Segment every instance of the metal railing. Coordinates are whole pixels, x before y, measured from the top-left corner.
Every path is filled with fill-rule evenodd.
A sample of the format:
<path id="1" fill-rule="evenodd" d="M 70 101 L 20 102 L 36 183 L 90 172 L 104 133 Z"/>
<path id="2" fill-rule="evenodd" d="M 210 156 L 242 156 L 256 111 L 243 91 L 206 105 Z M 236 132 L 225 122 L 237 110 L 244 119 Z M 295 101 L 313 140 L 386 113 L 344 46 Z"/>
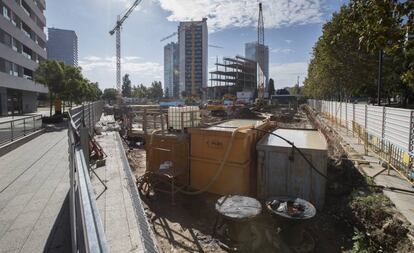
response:
<path id="1" fill-rule="evenodd" d="M 1 146 L 7 143 L 23 137 L 36 131 L 42 128 L 42 115 L 34 115 L 32 116 L 24 117 L 16 119 L 0 122 L 0 146 Z"/>
<path id="2" fill-rule="evenodd" d="M 89 135 L 93 133 L 93 127 L 100 118 L 103 106 L 103 102 L 100 101 L 87 104 L 69 110 L 69 125 L 68 129 L 70 181 L 71 185 L 70 192 L 70 201 L 72 248 L 72 252 L 108 252 L 108 248 L 102 223 L 98 210 L 96 202 L 96 197 L 90 180 L 89 171 L 88 143 Z"/>
<path id="3" fill-rule="evenodd" d="M 316 111 L 322 114 L 332 123 L 333 127 L 343 127 L 352 132 L 353 135 L 358 137 L 359 141 L 365 145 L 365 153 L 368 153 L 368 149 L 373 150 L 378 156 L 382 160 L 387 163 L 388 169 L 393 169 L 409 181 L 414 178 L 413 166 L 414 156 L 414 110 L 359 104 L 332 101 L 312 100 L 308 100 L 308 104 Z"/>

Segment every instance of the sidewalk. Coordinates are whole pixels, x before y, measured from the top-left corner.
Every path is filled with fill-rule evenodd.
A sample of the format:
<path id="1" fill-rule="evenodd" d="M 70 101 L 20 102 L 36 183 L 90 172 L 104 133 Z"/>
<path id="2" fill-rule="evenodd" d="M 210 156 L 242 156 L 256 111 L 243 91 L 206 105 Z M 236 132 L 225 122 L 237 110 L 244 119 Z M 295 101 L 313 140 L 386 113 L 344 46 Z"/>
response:
<path id="1" fill-rule="evenodd" d="M 344 127 L 337 125 L 332 126 L 332 124 L 326 118 L 320 117 L 325 124 L 331 126 L 342 139 L 342 145 L 347 152 L 350 158 L 367 160 L 368 164 L 360 164 L 359 167 L 365 174 L 371 177 L 375 175 L 385 168 L 380 165 L 382 163 L 376 154 L 370 150 L 367 156 L 365 156 L 365 150 L 362 141 L 359 143 L 357 137 L 353 137 L 352 130 L 349 131 Z M 393 202 L 397 210 L 401 212 L 404 217 L 414 226 L 414 194 L 397 191 L 384 190 L 384 194 Z M 376 184 L 388 187 L 393 187 L 400 188 L 411 191 L 414 191 L 411 184 L 399 176 L 398 173 L 391 169 L 389 174 L 385 171 L 373 178 Z"/>
<path id="2" fill-rule="evenodd" d="M 118 133 L 109 131 L 95 137 L 98 142 L 102 147 L 104 151 L 108 156 L 104 167 L 97 168 L 96 172 L 109 188 L 105 191 L 103 186 L 93 174 L 91 181 L 97 196 L 97 204 L 104 228 L 110 252 L 144 252 L 143 238 L 139 228 L 145 224 L 138 224 L 132 195 L 123 163 L 121 157 L 121 145 Z M 113 116 L 103 116 L 100 121 L 114 121 Z"/>
<path id="3" fill-rule="evenodd" d="M 71 244 L 68 199 L 69 186 L 67 129 L 56 129 L 55 131 L 47 132 L 14 150 L 0 158 L 0 252 L 71 252 Z"/>

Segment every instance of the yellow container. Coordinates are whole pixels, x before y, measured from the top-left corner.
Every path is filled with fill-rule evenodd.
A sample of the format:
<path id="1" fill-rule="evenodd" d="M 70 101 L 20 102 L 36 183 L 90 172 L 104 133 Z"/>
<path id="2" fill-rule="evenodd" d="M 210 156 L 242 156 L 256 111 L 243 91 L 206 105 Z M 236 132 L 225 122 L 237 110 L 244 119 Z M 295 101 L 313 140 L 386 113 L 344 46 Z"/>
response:
<path id="1" fill-rule="evenodd" d="M 151 135 L 147 135 L 145 138 L 145 146 L 147 154 L 146 160 L 147 164 L 147 170 L 152 171 L 159 171 L 160 165 L 167 161 L 171 161 L 174 167 L 178 172 L 178 170 L 183 172 L 178 178 L 178 183 L 185 185 L 189 185 L 189 136 L 186 134 L 171 134 L 169 133 L 164 135 L 160 134 L 154 134 L 152 138 L 152 144 L 151 141 Z"/>
<path id="2" fill-rule="evenodd" d="M 232 120 L 212 127 L 206 128 L 193 128 L 187 129 L 191 136 L 190 161 L 190 185 L 196 189 L 204 189 L 213 179 L 216 172 L 220 169 L 220 165 L 231 139 L 232 131 L 239 127 L 251 125 L 262 130 L 270 130 L 273 126 L 270 121 L 244 120 Z M 256 144 L 264 135 L 264 133 L 249 129 L 238 132 L 234 138 L 231 150 L 222 171 L 212 186 L 206 191 L 222 195 L 229 194 L 234 194 L 255 195 L 256 191 Z"/>
<path id="3" fill-rule="evenodd" d="M 232 131 L 239 127 L 252 125 L 259 129 L 268 130 L 272 127 L 270 121 L 246 120 L 232 120 L 212 127 L 206 128 L 193 128 L 187 129 L 191 136 L 191 157 L 202 159 L 208 159 L 221 161 L 225 154 L 228 145 L 231 139 Z M 265 134 L 254 130 L 243 130 L 237 133 L 233 141 L 233 145 L 228 158 L 226 162 L 238 163 L 242 164 L 252 159 L 255 154 L 255 146 L 258 141 Z"/>
<path id="4" fill-rule="evenodd" d="M 251 195 L 255 186 L 251 185 L 257 180 L 252 180 L 252 175 L 249 174 L 253 171 L 251 168 L 251 163 L 250 161 L 243 164 L 231 163 L 226 163 L 220 175 L 207 191 L 209 192 L 221 195 L 235 194 L 246 195 Z M 191 170 L 190 174 L 191 180 L 191 187 L 195 189 L 204 189 L 208 185 L 220 166 L 220 161 L 191 158 Z"/>

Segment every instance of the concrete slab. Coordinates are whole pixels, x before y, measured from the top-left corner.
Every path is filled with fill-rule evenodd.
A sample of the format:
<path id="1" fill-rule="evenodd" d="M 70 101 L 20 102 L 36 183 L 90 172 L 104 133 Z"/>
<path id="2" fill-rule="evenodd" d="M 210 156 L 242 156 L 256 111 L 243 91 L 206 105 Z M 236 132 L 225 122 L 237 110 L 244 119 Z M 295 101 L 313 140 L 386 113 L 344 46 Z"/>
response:
<path id="1" fill-rule="evenodd" d="M 48 251 L 71 252 L 71 240 L 67 233 L 59 230 L 70 231 L 68 199 L 69 183 L 67 133 L 65 129 L 48 132 L 8 153 L 0 158 L 0 252 L 8 252 L 12 251 L 23 252 L 37 252 Z M 57 235 L 66 234 L 63 244 Z"/>

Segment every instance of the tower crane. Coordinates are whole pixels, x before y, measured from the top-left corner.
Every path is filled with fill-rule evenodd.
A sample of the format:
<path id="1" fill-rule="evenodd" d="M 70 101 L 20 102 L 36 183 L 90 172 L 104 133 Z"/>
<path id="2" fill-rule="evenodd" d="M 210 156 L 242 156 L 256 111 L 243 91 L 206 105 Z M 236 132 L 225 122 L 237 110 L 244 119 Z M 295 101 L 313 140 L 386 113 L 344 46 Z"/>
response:
<path id="1" fill-rule="evenodd" d="M 116 24 L 114 28 L 110 31 L 109 32 L 110 35 L 116 34 L 116 86 L 119 93 L 120 95 L 121 93 L 121 29 L 124 22 L 130 15 L 134 10 L 142 1 L 143 0 L 136 0 L 123 16 L 124 17 L 120 18 L 120 15 L 118 15 Z"/>
<path id="2" fill-rule="evenodd" d="M 258 90 L 259 98 L 264 98 L 265 88 L 266 87 L 265 82 L 264 69 L 265 61 L 264 34 L 264 23 L 262 7 L 262 3 L 260 1 L 259 6 L 259 13 L 257 31 L 257 49 L 256 53 L 257 55 L 256 57 L 259 68 L 258 74 L 259 84 Z"/>

